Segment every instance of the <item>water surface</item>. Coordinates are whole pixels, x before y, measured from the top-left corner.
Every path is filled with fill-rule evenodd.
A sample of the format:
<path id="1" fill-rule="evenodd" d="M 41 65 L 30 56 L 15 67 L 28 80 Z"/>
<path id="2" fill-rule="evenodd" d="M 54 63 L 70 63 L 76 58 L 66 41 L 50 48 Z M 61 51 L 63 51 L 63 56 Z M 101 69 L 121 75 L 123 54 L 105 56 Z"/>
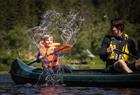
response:
<path id="1" fill-rule="evenodd" d="M 36 85 L 26 84 L 22 85 L 18 85 L 14 83 L 11 79 L 9 75 L 5 74 L 1 74 L 0 77 L 0 95 L 140 95 L 140 89 L 138 88 L 119 88 L 103 87 L 67 87 L 58 85 L 56 86 L 52 86 Z"/>

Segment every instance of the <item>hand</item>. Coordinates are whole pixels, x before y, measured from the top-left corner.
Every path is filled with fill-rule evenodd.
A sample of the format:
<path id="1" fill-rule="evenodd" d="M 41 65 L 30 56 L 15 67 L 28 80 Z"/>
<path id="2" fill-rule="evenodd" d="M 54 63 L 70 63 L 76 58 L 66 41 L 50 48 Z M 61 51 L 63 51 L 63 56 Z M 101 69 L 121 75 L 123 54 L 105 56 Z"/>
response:
<path id="1" fill-rule="evenodd" d="M 112 53 L 114 49 L 113 47 L 109 47 L 108 49 L 107 47 L 107 53 Z"/>
<path id="2" fill-rule="evenodd" d="M 60 52 L 56 52 L 55 55 L 57 56 L 61 56 L 63 54 Z"/>
<path id="3" fill-rule="evenodd" d="M 37 64 L 38 63 L 41 62 L 41 59 L 37 58 L 39 59 L 36 59 Z"/>
<path id="4" fill-rule="evenodd" d="M 140 57 L 137 61 L 136 59 L 136 64 L 140 64 Z"/>

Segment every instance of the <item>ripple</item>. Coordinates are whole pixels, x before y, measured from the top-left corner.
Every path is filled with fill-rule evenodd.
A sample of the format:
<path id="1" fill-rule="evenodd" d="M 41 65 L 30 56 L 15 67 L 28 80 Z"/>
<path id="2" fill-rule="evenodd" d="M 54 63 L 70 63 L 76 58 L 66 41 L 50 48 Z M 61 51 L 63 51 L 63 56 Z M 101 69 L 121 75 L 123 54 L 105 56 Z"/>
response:
<path id="1" fill-rule="evenodd" d="M 69 87 L 57 85 L 58 86 L 47 86 L 37 85 L 33 85 L 28 83 L 23 85 L 19 85 L 15 84 L 10 80 L 12 79 L 6 79 L 11 77 L 6 75 L 5 75 L 1 75 L 3 76 L 0 76 L 0 95 L 139 95 L 140 93 L 140 89 L 138 88 L 119 88 L 103 87 Z"/>

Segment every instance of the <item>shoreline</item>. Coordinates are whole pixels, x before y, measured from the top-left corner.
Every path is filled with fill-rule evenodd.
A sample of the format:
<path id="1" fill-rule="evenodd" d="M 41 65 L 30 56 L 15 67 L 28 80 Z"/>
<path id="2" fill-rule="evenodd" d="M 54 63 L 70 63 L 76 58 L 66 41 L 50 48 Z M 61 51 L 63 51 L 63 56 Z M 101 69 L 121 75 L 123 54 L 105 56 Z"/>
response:
<path id="1" fill-rule="evenodd" d="M 7 71 L 0 71 L 0 75 L 5 74 L 9 74 L 9 72 Z"/>

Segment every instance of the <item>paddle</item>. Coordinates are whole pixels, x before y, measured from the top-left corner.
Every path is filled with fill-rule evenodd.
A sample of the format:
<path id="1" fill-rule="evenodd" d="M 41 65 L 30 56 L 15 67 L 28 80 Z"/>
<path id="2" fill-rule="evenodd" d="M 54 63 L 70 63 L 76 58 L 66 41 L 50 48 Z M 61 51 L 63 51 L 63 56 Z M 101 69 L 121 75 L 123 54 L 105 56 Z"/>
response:
<path id="1" fill-rule="evenodd" d="M 28 65 L 30 65 L 34 63 L 40 61 L 37 59 L 27 64 Z"/>
<path id="2" fill-rule="evenodd" d="M 139 58 L 138 56 L 135 56 L 131 54 L 129 54 L 118 49 L 114 49 L 114 51 L 116 51 L 127 55 L 136 59 L 140 59 Z"/>
<path id="3" fill-rule="evenodd" d="M 68 48 L 68 46 L 64 46 L 64 47 L 59 49 L 56 51 L 54 51 L 54 52 L 47 55 L 45 56 L 47 57 L 56 53 L 66 48 Z M 32 65 L 34 63 L 39 61 L 39 59 L 37 59 L 27 64 L 28 65 Z"/>

